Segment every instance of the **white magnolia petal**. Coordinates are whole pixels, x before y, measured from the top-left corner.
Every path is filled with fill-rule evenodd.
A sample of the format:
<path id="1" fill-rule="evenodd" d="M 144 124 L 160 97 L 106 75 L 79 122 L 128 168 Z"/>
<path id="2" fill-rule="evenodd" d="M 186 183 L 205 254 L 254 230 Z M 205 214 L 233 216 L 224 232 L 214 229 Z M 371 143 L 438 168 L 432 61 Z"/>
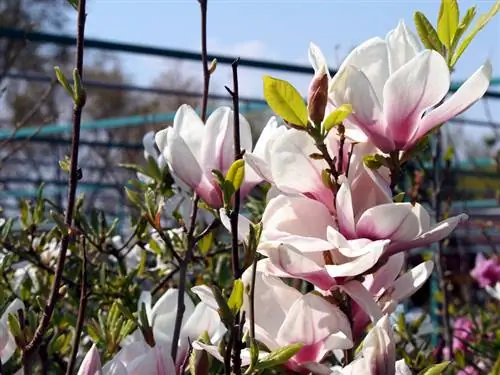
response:
<path id="1" fill-rule="evenodd" d="M 168 133 L 167 146 L 163 154 L 171 168 L 179 179 L 190 188 L 194 189 L 199 185 L 202 180 L 202 171 L 198 160 L 189 148 L 185 141 L 178 133 L 172 131 Z"/>
<path id="2" fill-rule="evenodd" d="M 393 73 L 398 69 L 409 61 L 419 53 L 420 49 L 417 37 L 407 28 L 403 20 L 400 20 L 396 28 L 388 33 L 386 37 L 387 45 L 389 53 L 389 68 L 391 73 Z"/>
<path id="3" fill-rule="evenodd" d="M 251 221 L 244 216 L 240 214 L 238 216 L 238 239 L 244 242 L 248 241 L 248 237 L 250 233 L 250 226 L 252 225 Z M 224 227 L 232 234 L 231 228 L 231 224 L 230 219 L 226 213 L 226 209 L 222 208 L 219 211 L 221 221 Z"/>
<path id="4" fill-rule="evenodd" d="M 101 364 L 100 357 L 99 353 L 95 344 L 94 343 L 89 351 L 88 351 L 83 360 L 78 371 L 78 375 L 96 375 L 101 373 Z"/>
<path id="5" fill-rule="evenodd" d="M 214 310 L 217 311 L 219 308 L 212 291 L 207 285 L 198 285 L 191 288 L 192 293 L 193 292 L 200 298 L 201 302 L 205 304 Z"/>
<path id="6" fill-rule="evenodd" d="M 309 46 L 308 55 L 309 61 L 315 71 L 315 75 L 322 75 L 327 74 L 328 78 L 330 78 L 330 76 L 325 57 L 324 56 L 319 47 L 315 44 L 311 42 Z"/>
<path id="7" fill-rule="evenodd" d="M 174 133 L 178 134 L 182 138 L 189 149 L 198 161 L 203 140 L 203 133 L 204 125 L 197 113 L 192 107 L 186 104 L 184 104 L 179 107 L 174 117 L 173 126 Z"/>

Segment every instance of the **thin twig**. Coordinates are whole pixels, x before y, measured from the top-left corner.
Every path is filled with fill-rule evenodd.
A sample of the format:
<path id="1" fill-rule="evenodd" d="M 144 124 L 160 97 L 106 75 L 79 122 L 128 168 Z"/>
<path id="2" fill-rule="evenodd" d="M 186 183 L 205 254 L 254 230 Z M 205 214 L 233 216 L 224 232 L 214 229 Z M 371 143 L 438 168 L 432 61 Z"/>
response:
<path id="1" fill-rule="evenodd" d="M 239 107 L 238 69 L 239 58 L 232 63 L 233 89 L 226 88 L 232 97 L 234 118 L 233 125 L 234 161 L 242 159 L 240 136 Z M 234 280 L 241 279 L 241 274 L 239 255 L 238 226 L 238 219 L 239 215 L 241 198 L 239 188 L 234 195 L 234 203 L 230 213 L 230 221 L 232 241 L 232 267 Z M 232 351 L 233 363 L 233 372 L 237 375 L 241 374 L 241 336 L 239 335 L 240 315 L 241 314 L 237 313 L 234 320 L 234 324 L 232 328 L 233 332 L 232 349 L 229 345 L 226 349 L 227 353 Z"/>
<path id="2" fill-rule="evenodd" d="M 87 275 L 86 252 L 86 244 L 85 237 L 82 237 L 82 247 L 83 255 L 82 264 L 81 281 L 80 300 L 77 320 L 71 353 L 70 360 L 67 368 L 66 375 L 71 375 L 73 372 L 78 351 L 80 339 L 81 334 L 85 317 L 85 313 L 87 302 Z"/>
<path id="3" fill-rule="evenodd" d="M 55 274 L 48 301 L 46 305 L 41 319 L 32 339 L 26 346 L 23 351 L 23 363 L 30 361 L 30 357 L 36 352 L 42 341 L 51 320 L 55 306 L 59 296 L 59 288 L 61 283 L 68 246 L 72 235 L 72 231 L 68 231 L 62 238 L 60 251 Z M 73 112 L 73 130 L 71 160 L 68 194 L 68 204 L 65 219 L 66 225 L 71 228 L 73 221 L 73 214 L 76 196 L 76 190 L 79 177 L 81 177 L 78 167 L 78 156 L 80 136 L 80 131 L 82 111 L 85 104 L 85 97 L 75 101 Z M 77 24 L 78 24 L 76 51 L 76 69 L 81 79 L 83 79 L 83 60 L 85 21 L 86 15 L 85 10 L 86 0 L 79 0 Z"/>
<path id="4" fill-rule="evenodd" d="M 155 287 L 152 291 L 152 295 L 156 295 L 175 275 L 179 270 L 179 267 L 176 267 L 167 274 Z"/>
<path id="5" fill-rule="evenodd" d="M 177 304 L 177 310 L 172 341 L 171 354 L 173 361 L 176 362 L 177 353 L 181 327 L 185 310 L 184 297 L 186 285 L 187 268 L 193 254 L 195 243 L 194 235 L 198 206 L 199 198 L 195 193 L 193 201 L 190 220 L 190 224 L 187 235 L 187 250 L 183 260 L 180 264 L 179 273 L 180 280 L 179 284 Z M 204 81 L 203 88 L 201 115 L 201 119 L 204 124 L 206 120 L 209 86 L 210 74 L 208 65 L 207 50 L 207 0 L 198 0 L 201 12 L 201 55 Z"/>

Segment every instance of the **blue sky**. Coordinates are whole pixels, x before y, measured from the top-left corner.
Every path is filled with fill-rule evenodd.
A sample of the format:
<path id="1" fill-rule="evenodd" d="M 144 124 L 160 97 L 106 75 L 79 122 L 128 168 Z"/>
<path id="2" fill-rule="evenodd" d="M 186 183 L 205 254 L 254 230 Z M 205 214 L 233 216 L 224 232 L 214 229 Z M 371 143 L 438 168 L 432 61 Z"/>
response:
<path id="1" fill-rule="evenodd" d="M 322 49 L 332 68 L 353 47 L 373 36 L 383 36 L 402 19 L 413 28 L 413 14 L 415 10 L 423 11 L 434 23 L 439 9 L 439 0 L 416 1 L 404 0 L 345 0 L 209 0 L 208 21 L 208 48 L 210 53 L 221 53 L 253 58 L 301 63 L 307 64 L 307 53 L 309 42 L 313 41 Z M 197 0 L 89 0 L 86 34 L 90 37 L 141 44 L 198 51 L 200 43 L 199 8 Z M 500 16 L 497 16 L 475 39 L 458 64 L 454 79 L 465 79 L 489 57 L 494 67 L 494 75 L 500 76 Z M 172 66 L 172 61 L 144 56 L 124 55 L 123 60 L 130 80 L 142 84 L 148 84 L 162 71 Z M 266 72 L 253 69 L 242 69 L 240 87 L 243 94 L 261 97 L 261 78 Z M 223 85 L 230 84 L 229 69 L 220 67 L 217 72 L 213 86 L 214 91 L 223 93 Z M 290 75 L 279 72 L 268 72 L 274 75 L 290 80 L 304 93 L 310 78 L 302 75 Z M 495 1 L 458 1 L 463 12 L 470 6 L 477 5 L 479 15 L 485 13 Z M 201 76 L 200 64 L 182 63 L 182 68 L 188 74 Z M 480 119 L 483 114 L 482 106 L 476 105 L 470 112 Z M 494 113 L 499 113 L 500 101 L 490 103 Z M 74 32 L 75 28 L 71 22 L 67 32 Z"/>

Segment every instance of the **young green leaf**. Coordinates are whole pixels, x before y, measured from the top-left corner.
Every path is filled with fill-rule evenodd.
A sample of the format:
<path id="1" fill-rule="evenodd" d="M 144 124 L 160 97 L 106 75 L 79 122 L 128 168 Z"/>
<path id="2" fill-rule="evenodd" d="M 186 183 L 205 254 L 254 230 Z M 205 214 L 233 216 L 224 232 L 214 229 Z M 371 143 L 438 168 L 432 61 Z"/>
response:
<path id="1" fill-rule="evenodd" d="M 450 362 L 448 361 L 446 361 L 439 364 L 434 365 L 426 369 L 422 372 L 422 375 L 439 375 L 443 373 L 444 371 L 448 366 Z"/>
<path id="2" fill-rule="evenodd" d="M 85 102 L 85 93 L 81 79 L 78 69 L 75 68 L 73 71 L 73 80 L 74 84 L 73 93 L 74 102 L 78 105 L 83 105 Z"/>
<path id="3" fill-rule="evenodd" d="M 493 6 L 487 13 L 480 16 L 474 27 L 467 37 L 463 40 L 458 49 L 454 55 L 451 60 L 451 67 L 453 67 L 471 42 L 475 37 L 493 17 L 497 14 L 500 9 L 500 1 L 497 1 Z"/>
<path id="4" fill-rule="evenodd" d="M 453 38 L 455 34 L 458 27 L 459 21 L 459 8 L 456 0 L 441 0 L 441 5 L 438 20 L 437 28 L 439 38 L 443 45 L 449 50 L 452 44 Z"/>
<path id="5" fill-rule="evenodd" d="M 254 369 L 258 370 L 262 370 L 275 367 L 285 363 L 297 353 L 303 346 L 303 344 L 297 343 L 295 344 L 291 344 L 280 348 L 273 351 L 268 355 L 258 362 Z"/>
<path id="6" fill-rule="evenodd" d="M 470 8 L 469 8 L 466 13 L 465 15 L 460 22 L 453 38 L 452 44 L 449 50 L 449 54 L 453 55 L 460 39 L 464 33 L 468 28 L 470 25 L 476 14 L 477 10 L 475 6 L 474 6 Z"/>
<path id="7" fill-rule="evenodd" d="M 229 169 L 225 178 L 225 181 L 229 182 L 232 184 L 234 191 L 237 191 L 241 186 L 243 182 L 245 173 L 245 163 L 243 159 L 239 159 L 239 160 L 234 161 Z"/>
<path id="8" fill-rule="evenodd" d="M 423 13 L 417 11 L 414 15 L 414 22 L 418 33 L 422 42 L 426 48 L 430 49 L 435 50 L 440 53 L 443 53 L 444 47 L 440 40 L 438 35 L 435 29 L 430 22 Z"/>
<path id="9" fill-rule="evenodd" d="M 305 127 L 308 123 L 308 111 L 304 101 L 300 94 L 289 82 L 268 76 L 264 76 L 264 96 L 268 104 L 272 110 L 286 121 L 294 125 Z"/>
<path id="10" fill-rule="evenodd" d="M 352 106 L 349 104 L 343 104 L 329 114 L 325 120 L 324 120 L 322 125 L 325 132 L 329 132 L 332 128 L 341 124 L 352 112 Z"/>
<path id="11" fill-rule="evenodd" d="M 232 313 L 235 315 L 239 312 L 243 303 L 243 297 L 244 287 L 243 282 L 239 279 L 238 279 L 234 281 L 234 282 L 232 291 L 228 301 L 228 306 Z"/>
<path id="12" fill-rule="evenodd" d="M 54 68 L 56 75 L 56 77 L 58 81 L 61 85 L 69 94 L 73 99 L 73 90 L 67 79 L 58 66 L 55 66 Z"/>

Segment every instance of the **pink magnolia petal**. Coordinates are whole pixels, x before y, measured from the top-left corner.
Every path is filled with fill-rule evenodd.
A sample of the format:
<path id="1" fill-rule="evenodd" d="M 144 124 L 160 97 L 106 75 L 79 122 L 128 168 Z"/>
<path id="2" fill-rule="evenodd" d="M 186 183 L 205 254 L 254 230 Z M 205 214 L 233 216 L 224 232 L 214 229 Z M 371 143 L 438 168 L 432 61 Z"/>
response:
<path id="1" fill-rule="evenodd" d="M 360 275 L 372 268 L 380 258 L 389 242 L 388 240 L 373 241 L 367 248 L 371 249 L 364 254 L 344 264 L 332 265 L 326 265 L 325 267 L 329 275 L 334 278 L 337 277 L 347 277 Z"/>
<path id="2" fill-rule="evenodd" d="M 93 344 L 91 348 L 87 353 L 84 358 L 78 371 L 78 375 L 97 375 L 101 373 L 101 364 L 100 357 L 99 353 L 95 344 Z"/>
<path id="3" fill-rule="evenodd" d="M 314 160 L 309 157 L 310 154 L 317 152 L 313 139 L 308 135 L 298 130 L 290 129 L 273 143 L 271 154 L 271 172 L 274 182 L 279 189 L 287 193 L 300 193 L 311 197 L 323 203 L 332 210 L 333 208 L 333 193 L 324 184 L 321 177 L 321 171 L 329 167 L 324 160 Z"/>
<path id="4" fill-rule="evenodd" d="M 353 113 L 349 116 L 349 120 L 362 129 L 374 144 L 383 151 L 393 149 L 393 144 L 392 140 L 386 137 L 385 133 L 382 109 L 378 96 L 372 84 L 363 71 L 353 66 L 346 66 L 344 70 L 340 71 L 336 74 L 337 79 L 333 88 L 330 92 L 336 105 L 351 104 L 354 109 Z"/>
<path id="5" fill-rule="evenodd" d="M 419 125 L 418 133 L 414 137 L 411 144 L 414 145 L 427 133 L 435 127 L 446 122 L 450 119 L 466 110 L 479 99 L 484 95 L 489 86 L 492 74 L 492 68 L 491 64 L 488 60 L 484 65 L 479 68 L 450 98 L 441 105 L 424 116 Z"/>
<path id="6" fill-rule="evenodd" d="M 384 315 L 369 332 L 364 340 L 363 351 L 363 357 L 370 365 L 372 375 L 373 374 L 380 374 L 395 375 L 395 344 L 393 335 L 388 316 Z"/>
<path id="7" fill-rule="evenodd" d="M 327 74 L 328 78 L 330 78 L 330 75 L 325 58 L 319 47 L 315 44 L 311 42 L 309 46 L 308 55 L 309 61 L 315 71 L 315 75 L 320 75 Z"/>
<path id="8" fill-rule="evenodd" d="M 405 253 L 400 253 L 394 255 L 389 258 L 386 264 L 376 271 L 371 278 L 371 282 L 367 283 L 369 279 L 365 278 L 365 282 L 363 284 L 370 292 L 376 295 L 381 291 L 387 289 L 391 285 L 392 285 L 403 268 L 405 259 Z"/>
<path id="9" fill-rule="evenodd" d="M 415 293 L 419 289 L 420 289 L 431 275 L 434 265 L 433 261 L 426 261 L 413 268 L 397 279 L 392 286 L 393 290 L 391 294 L 391 298 L 396 301 L 401 301 L 407 298 Z"/>
<path id="10" fill-rule="evenodd" d="M 263 226 L 261 241 L 281 241 L 282 238 L 293 234 L 294 238 L 302 237 L 312 240 L 326 240 L 326 231 L 328 226 L 334 226 L 334 221 L 327 207 L 321 203 L 314 200 L 303 197 L 294 197 L 281 195 L 270 200 L 264 212 L 262 220 Z"/>
<path id="11" fill-rule="evenodd" d="M 321 297 L 311 293 L 301 296 L 290 309 L 278 333 L 277 339 L 281 344 L 292 343 L 301 343 L 305 345 L 311 345 L 323 342 L 333 334 L 341 332 L 349 339 L 342 343 L 348 347 L 352 344 L 350 327 L 348 319 L 338 308 Z M 312 358 L 301 358 L 301 362 L 318 361 L 322 359 L 318 355 L 324 355 L 324 351 L 320 350 L 317 353 L 311 352 Z"/>
<path id="12" fill-rule="evenodd" d="M 389 76 L 389 70 L 387 42 L 379 37 L 375 37 L 368 40 L 352 50 L 339 68 L 339 72 L 333 77 L 330 88 L 332 96 L 337 105 L 344 104 L 336 101 L 336 94 L 341 97 L 345 94 L 338 85 L 337 80 L 341 80 L 341 73 L 346 67 L 351 66 L 363 72 L 369 81 L 376 95 L 378 102 L 382 102 L 382 93 L 384 84 Z M 334 90 L 337 88 L 338 90 L 335 94 Z"/>
<path id="13" fill-rule="evenodd" d="M 439 53 L 429 50 L 425 50 L 407 63 L 390 76 L 384 87 L 384 112 L 386 124 L 386 135 L 394 141 L 394 149 L 381 149 L 385 152 L 404 149 L 417 130 L 419 122 L 425 110 L 437 104 L 448 92 L 450 84 L 450 76 L 449 69 L 445 60 Z"/>
<path id="14" fill-rule="evenodd" d="M 337 193 L 336 200 L 336 211 L 338 222 L 340 232 L 349 238 L 356 238 L 356 228 L 353 204 L 352 194 L 349 183 L 346 179 L 342 183 L 340 188 Z"/>
<path id="15" fill-rule="evenodd" d="M 356 232 L 358 236 L 373 239 L 391 239 L 391 242 L 406 241 L 410 241 L 419 235 L 420 225 L 417 215 L 414 214 L 414 207 L 409 203 L 389 203 L 370 208 L 362 214 L 356 225 Z"/>
<path id="16" fill-rule="evenodd" d="M 335 280 L 330 277 L 324 266 L 323 252 L 310 253 L 304 254 L 292 246 L 280 245 L 274 248 L 266 250 L 266 253 L 273 266 L 295 278 L 306 280 L 324 290 L 328 290 L 335 284 Z"/>
<path id="17" fill-rule="evenodd" d="M 353 280 L 349 282 L 338 287 L 345 291 L 367 314 L 373 322 L 378 321 L 383 315 L 382 311 L 374 300 L 372 295 L 359 281 Z"/>
<path id="18" fill-rule="evenodd" d="M 459 223 L 468 219 L 467 214 L 461 214 L 447 219 L 435 225 L 427 231 L 418 235 L 417 237 L 412 240 L 396 243 L 394 242 L 389 245 L 388 254 L 392 255 L 398 252 L 415 248 L 424 246 L 441 240 L 450 235 L 453 230 L 457 227 Z"/>

